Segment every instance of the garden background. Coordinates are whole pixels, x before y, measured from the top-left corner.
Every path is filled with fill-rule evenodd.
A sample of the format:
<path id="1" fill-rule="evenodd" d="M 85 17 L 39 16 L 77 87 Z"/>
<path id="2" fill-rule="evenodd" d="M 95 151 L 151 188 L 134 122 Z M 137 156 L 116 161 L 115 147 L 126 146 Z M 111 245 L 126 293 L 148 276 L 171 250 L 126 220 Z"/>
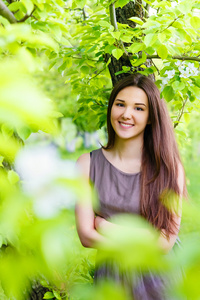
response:
<path id="1" fill-rule="evenodd" d="M 74 217 L 74 208 L 76 201 L 90 192 L 80 179 L 74 164 L 75 160 L 83 153 L 99 147 L 99 142 L 106 143 L 106 112 L 109 95 L 113 84 L 125 74 L 137 71 L 153 77 L 168 105 L 186 172 L 189 199 L 183 203 L 183 219 L 180 234 L 183 245 L 176 258 L 169 256 L 163 257 L 152 240 L 138 234 L 136 226 L 146 226 L 140 220 L 131 219 L 127 221 L 129 230 L 123 234 L 123 239 L 117 235 L 111 236 L 112 243 L 104 248 L 104 258 L 111 256 L 119 259 L 134 269 L 140 264 L 144 271 L 150 267 L 158 271 L 174 273 L 180 265 L 184 267 L 185 277 L 183 281 L 176 280 L 173 287 L 173 292 L 177 299 L 200 299 L 199 283 L 200 279 L 200 208 L 199 204 L 200 158 L 200 75 L 199 71 L 200 51 L 200 1 L 196 0 L 187 1 L 179 0 L 174 1 L 84 0 L 22 0 L 18 1 L 0 0 L 0 252 L 0 299 L 58 299 L 129 299 L 123 289 L 111 282 L 92 286 L 96 250 L 85 249 L 81 246 L 76 233 Z"/>

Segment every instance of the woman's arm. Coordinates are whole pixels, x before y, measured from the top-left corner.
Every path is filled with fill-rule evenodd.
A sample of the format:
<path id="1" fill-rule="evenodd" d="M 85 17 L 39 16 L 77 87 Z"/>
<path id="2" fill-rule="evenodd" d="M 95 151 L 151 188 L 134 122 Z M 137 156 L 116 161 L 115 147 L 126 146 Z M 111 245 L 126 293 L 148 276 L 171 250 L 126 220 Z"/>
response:
<path id="1" fill-rule="evenodd" d="M 77 231 L 81 242 L 84 247 L 89 247 L 94 248 L 99 243 L 104 241 L 105 239 L 101 234 L 96 231 L 95 224 L 94 225 L 95 220 L 95 216 L 92 205 L 92 198 L 90 193 L 86 195 L 85 195 L 84 191 L 82 197 L 79 201 L 76 206 L 75 212 Z M 90 155 L 91 154 L 88 153 L 81 155 L 77 161 L 77 165 L 82 175 L 82 179 L 84 182 L 84 186 L 88 185 L 88 189 L 91 193 L 91 189 L 89 185 L 89 181 L 90 159 Z"/>
<path id="2" fill-rule="evenodd" d="M 182 166 L 180 163 L 178 173 L 178 182 L 180 193 L 179 203 L 179 207 L 178 211 L 174 214 L 174 220 L 177 226 L 176 225 L 176 230 L 175 234 L 171 234 L 168 238 L 164 230 L 160 231 L 160 233 L 158 239 L 158 245 L 164 252 L 165 253 L 169 252 L 173 247 L 176 241 L 179 231 L 181 220 L 181 211 L 182 197 L 184 184 L 185 180 L 184 171 Z M 94 225 L 97 231 L 101 233 L 103 233 L 110 230 L 118 230 L 120 225 L 118 225 L 108 221 L 101 217 L 97 216 L 95 219 L 95 223 Z M 142 232 L 140 234 L 145 233 L 148 235 L 152 235 L 152 231 L 151 233 L 148 229 L 137 229 Z"/>

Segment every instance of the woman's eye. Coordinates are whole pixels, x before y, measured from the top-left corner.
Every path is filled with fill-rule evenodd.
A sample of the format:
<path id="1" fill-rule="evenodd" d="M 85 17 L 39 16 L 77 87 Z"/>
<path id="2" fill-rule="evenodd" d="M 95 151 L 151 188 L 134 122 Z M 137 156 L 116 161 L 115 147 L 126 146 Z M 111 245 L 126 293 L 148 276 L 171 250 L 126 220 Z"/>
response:
<path id="1" fill-rule="evenodd" d="M 143 111 L 143 108 L 139 107 L 134 108 L 139 111 Z"/>
<path id="2" fill-rule="evenodd" d="M 121 107 L 123 107 L 125 105 L 121 103 L 117 103 L 116 106 Z"/>

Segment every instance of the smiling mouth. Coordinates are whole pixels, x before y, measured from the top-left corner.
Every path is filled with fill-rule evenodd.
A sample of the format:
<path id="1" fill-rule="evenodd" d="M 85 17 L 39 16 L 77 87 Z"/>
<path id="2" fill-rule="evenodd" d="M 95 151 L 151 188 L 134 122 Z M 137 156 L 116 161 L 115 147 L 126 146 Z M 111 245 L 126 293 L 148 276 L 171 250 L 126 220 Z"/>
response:
<path id="1" fill-rule="evenodd" d="M 130 128 L 134 126 L 134 124 L 127 123 L 121 122 L 119 122 L 120 126 L 124 128 Z"/>

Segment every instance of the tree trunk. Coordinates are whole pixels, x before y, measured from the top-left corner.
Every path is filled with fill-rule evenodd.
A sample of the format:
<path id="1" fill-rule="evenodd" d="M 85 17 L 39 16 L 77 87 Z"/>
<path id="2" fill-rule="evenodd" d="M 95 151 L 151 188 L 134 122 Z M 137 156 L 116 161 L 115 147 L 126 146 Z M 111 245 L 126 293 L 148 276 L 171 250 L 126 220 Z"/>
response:
<path id="1" fill-rule="evenodd" d="M 128 24 L 130 27 L 134 28 L 136 25 L 133 21 L 127 20 L 132 17 L 137 17 L 143 19 L 144 15 L 144 11 L 142 8 L 142 0 L 139 0 L 135 3 L 131 1 L 122 8 L 117 8 L 115 9 L 117 22 L 124 24 Z M 132 72 L 132 65 L 129 57 L 125 52 L 124 55 L 117 60 L 116 58 L 111 55 L 107 54 L 105 56 L 105 60 L 108 61 L 111 57 L 111 61 L 108 66 L 112 81 L 113 86 L 121 79 L 131 74 L 129 73 L 122 73 L 118 75 L 114 75 L 118 72 L 121 71 L 123 66 L 129 67 Z M 147 63 L 149 68 L 150 63 L 149 60 Z M 142 70 L 138 66 L 137 70 Z M 123 45 L 127 46 L 127 43 Z"/>
<path id="2" fill-rule="evenodd" d="M 37 282 L 32 282 L 31 285 L 31 290 L 28 294 L 26 298 L 28 300 L 43 300 L 44 294 L 49 291 L 46 287 L 43 287 L 40 283 L 36 281 Z"/>

